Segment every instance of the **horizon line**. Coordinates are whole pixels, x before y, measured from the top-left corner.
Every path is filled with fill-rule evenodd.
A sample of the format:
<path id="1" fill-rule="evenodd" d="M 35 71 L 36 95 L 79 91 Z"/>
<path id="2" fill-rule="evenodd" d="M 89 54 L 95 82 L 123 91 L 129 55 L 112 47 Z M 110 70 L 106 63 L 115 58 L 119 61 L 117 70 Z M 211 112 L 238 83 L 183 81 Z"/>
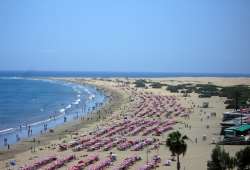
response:
<path id="1" fill-rule="evenodd" d="M 41 77 L 48 76 L 52 76 L 50 77 L 57 76 L 64 76 L 68 77 L 70 76 L 75 77 L 73 76 L 80 77 L 131 77 L 250 77 L 250 73 L 217 73 L 197 72 L 156 72 L 150 71 L 152 72 L 146 71 L 72 71 L 52 70 L 54 71 L 44 70 L 0 70 L 0 73 L 6 73 L 8 77 L 12 76 L 16 77 L 16 75 L 10 75 L 13 74 L 21 74 L 20 77 L 33 76 L 43 76 Z M 34 75 L 31 74 L 34 73 Z"/>
<path id="2" fill-rule="evenodd" d="M 250 73 L 231 72 L 225 73 L 227 72 L 182 72 L 168 71 L 170 72 L 164 71 L 121 71 L 103 70 L 69 70 L 0 70 L 0 72 L 58 72 L 58 73 L 62 72 L 66 72 L 77 73 L 75 72 L 84 73 L 118 73 L 145 73 L 168 74 L 235 74 L 250 75 Z"/>

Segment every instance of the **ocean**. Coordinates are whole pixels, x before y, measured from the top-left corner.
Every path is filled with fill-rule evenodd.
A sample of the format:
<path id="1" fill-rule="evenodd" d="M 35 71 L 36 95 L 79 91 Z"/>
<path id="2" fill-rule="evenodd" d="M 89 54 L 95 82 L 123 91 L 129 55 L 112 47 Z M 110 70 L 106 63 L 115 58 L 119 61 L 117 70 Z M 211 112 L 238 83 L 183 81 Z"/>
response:
<path id="1" fill-rule="evenodd" d="M 250 77 L 250 74 L 238 73 L 192 73 L 172 72 L 120 72 L 104 71 L 106 72 L 100 71 L 83 71 L 85 72 L 79 71 L 0 71 L 0 77 L 52 77 L 90 77 L 95 78 L 99 77 L 103 78 L 114 77 L 153 77 L 157 78 L 164 77 Z"/>
<path id="2" fill-rule="evenodd" d="M 0 77 L 0 147 L 3 146 L 6 139 L 8 144 L 13 144 L 23 138 L 32 137 L 41 133 L 41 131 L 45 131 L 44 127 L 49 128 L 53 128 L 64 123 L 66 117 L 67 122 L 84 115 L 103 104 L 105 102 L 106 98 L 105 94 L 101 91 L 92 86 L 86 85 L 81 85 L 67 82 L 30 77 Z M 28 135 L 28 127 L 32 128 L 32 135 Z"/>

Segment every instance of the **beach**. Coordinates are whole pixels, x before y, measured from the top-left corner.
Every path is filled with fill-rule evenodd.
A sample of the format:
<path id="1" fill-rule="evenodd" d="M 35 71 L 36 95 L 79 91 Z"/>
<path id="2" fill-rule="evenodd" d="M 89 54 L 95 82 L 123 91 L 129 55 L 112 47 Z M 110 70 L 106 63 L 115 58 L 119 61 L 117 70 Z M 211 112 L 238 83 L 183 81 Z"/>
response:
<path id="1" fill-rule="evenodd" d="M 0 80 L 1 87 L 0 108 L 0 148 L 4 147 L 6 143 L 11 145 L 23 139 L 45 133 L 49 129 L 54 128 L 72 120 L 78 119 L 90 112 L 94 109 L 99 107 L 108 100 L 101 90 L 97 90 L 94 86 L 76 84 L 68 81 L 59 80 L 30 78 L 18 77 L 1 77 Z"/>
<path id="2" fill-rule="evenodd" d="M 220 123 L 222 120 L 222 113 L 226 111 L 224 102 L 226 98 L 215 96 L 208 98 L 199 98 L 198 94 L 192 93 L 185 97 L 180 93 L 172 93 L 164 87 L 160 88 L 138 88 L 134 87 L 134 81 L 140 79 L 173 85 L 190 83 L 195 84 L 206 84 L 210 83 L 221 86 L 243 85 L 250 85 L 250 78 L 241 77 L 235 78 L 211 77 L 173 77 L 169 78 L 108 78 L 102 79 L 94 78 L 55 78 L 57 79 L 82 84 L 84 83 L 93 85 L 102 90 L 110 97 L 108 102 L 102 107 L 92 112 L 83 120 L 72 121 L 36 138 L 36 142 L 33 143 L 31 139 L 12 145 L 10 150 L 3 149 L 0 153 L 0 169 L 16 168 L 32 164 L 38 160 L 53 155 L 58 159 L 62 159 L 72 154 L 74 159 L 65 162 L 59 169 L 68 169 L 78 164 L 80 160 L 84 160 L 87 156 L 97 155 L 101 162 L 110 156 L 110 152 L 115 155 L 117 160 L 113 162 L 111 166 L 107 166 L 106 169 L 113 169 L 119 167 L 125 158 L 136 156 L 141 157 L 141 160 L 135 160 L 128 169 L 138 169 L 142 167 L 156 155 L 161 158 L 161 162 L 157 162 L 157 169 L 168 169 L 172 170 L 176 169 L 176 162 L 172 162 L 170 166 L 165 166 L 162 164 L 171 158 L 171 153 L 165 145 L 166 138 L 169 133 L 178 130 L 189 137 L 187 152 L 184 156 L 180 158 L 181 164 L 181 169 L 189 170 L 196 169 L 205 170 L 207 162 L 210 158 L 212 149 L 216 146 L 212 143 L 221 141 L 220 132 Z M 92 141 L 89 146 L 76 151 L 69 145 L 74 141 L 80 140 Z M 232 155 L 245 146 L 223 146 Z M 51 162 L 39 168 L 45 169 L 50 167 L 54 162 Z M 209 108 L 201 108 L 203 102 L 209 102 Z M 7 163 L 11 160 L 15 160 L 16 166 L 12 167 Z M 106 151 L 103 149 L 110 143 L 114 144 Z M 211 112 L 216 112 L 216 116 L 209 116 Z M 91 164 L 85 167 L 90 169 Z M 66 146 L 65 150 L 59 148 Z M 90 148 L 95 145 L 98 148 Z M 99 164 L 98 161 L 92 164 Z M 151 130 L 154 126 L 156 126 L 154 130 Z M 167 117 L 165 113 L 169 113 Z M 158 131 L 163 131 L 158 134 Z M 114 143 L 120 141 L 120 143 Z M 97 145 L 94 144 L 101 143 Z"/>

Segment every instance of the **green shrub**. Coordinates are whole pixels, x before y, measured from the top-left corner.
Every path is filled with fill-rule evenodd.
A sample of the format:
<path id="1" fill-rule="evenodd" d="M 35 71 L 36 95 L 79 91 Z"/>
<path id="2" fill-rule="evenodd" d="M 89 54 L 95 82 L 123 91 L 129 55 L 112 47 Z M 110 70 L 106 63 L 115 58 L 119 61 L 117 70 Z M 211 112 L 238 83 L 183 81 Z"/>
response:
<path id="1" fill-rule="evenodd" d="M 145 87 L 146 85 L 145 84 L 147 83 L 146 80 L 140 79 L 138 80 L 136 80 L 134 84 L 135 84 L 135 87 Z"/>
<path id="2" fill-rule="evenodd" d="M 162 88 L 163 84 L 162 84 L 158 82 L 153 82 L 149 85 L 153 88 Z"/>

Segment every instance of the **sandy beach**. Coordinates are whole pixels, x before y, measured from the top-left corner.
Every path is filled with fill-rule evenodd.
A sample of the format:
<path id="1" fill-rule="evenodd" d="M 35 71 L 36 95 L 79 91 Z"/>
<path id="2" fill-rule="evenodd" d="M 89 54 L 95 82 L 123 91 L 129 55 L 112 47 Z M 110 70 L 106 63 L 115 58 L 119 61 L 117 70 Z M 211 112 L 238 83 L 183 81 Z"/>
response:
<path id="1" fill-rule="evenodd" d="M 227 170 L 250 169 L 250 4 L 249 0 L 235 1 L 136 1 L 132 0 L 120 1 L 85 1 L 81 0 L 67 1 L 54 0 L 30 1 L 6 1 L 0 1 L 0 137 L 0 170 L 202 170 Z"/>
<path id="2" fill-rule="evenodd" d="M 215 145 L 210 143 L 220 141 L 220 123 L 222 119 L 222 113 L 226 111 L 224 102 L 225 98 L 215 96 L 210 98 L 199 98 L 197 94 L 191 92 L 190 96 L 184 97 L 179 93 L 171 93 L 164 87 L 158 89 L 152 88 L 135 88 L 133 83 L 136 79 L 114 78 L 105 79 L 79 78 L 63 78 L 63 80 L 94 85 L 98 88 L 103 89 L 110 98 L 109 102 L 99 110 L 89 114 L 84 120 L 73 121 L 55 129 L 53 133 L 49 133 L 36 137 L 38 142 L 35 145 L 35 152 L 30 151 L 34 144 L 30 141 L 26 140 L 12 146 L 9 151 L 5 149 L 0 151 L 0 169 L 15 169 L 32 164 L 38 160 L 53 155 L 58 159 L 62 159 L 72 154 L 75 159 L 65 162 L 59 169 L 66 170 L 78 164 L 80 160 L 83 160 L 92 155 L 98 155 L 99 161 L 95 162 L 91 165 L 86 166 L 86 169 L 90 168 L 109 157 L 111 151 L 118 159 L 111 164 L 104 169 L 113 169 L 119 167 L 125 158 L 136 156 L 141 157 L 141 160 L 137 160 L 128 168 L 134 170 L 138 169 L 146 164 L 147 160 L 150 161 L 155 154 L 161 158 L 161 162 L 157 164 L 157 169 L 161 170 L 166 169 L 172 170 L 176 169 L 176 162 L 172 162 L 170 166 L 164 166 L 163 163 L 171 158 L 171 153 L 165 145 L 165 142 L 168 134 L 173 131 L 178 130 L 189 137 L 187 152 L 183 158 L 181 155 L 181 169 L 190 170 L 205 170 L 207 162 L 210 158 L 211 152 Z M 235 78 L 201 77 L 181 77 L 175 78 L 144 78 L 147 80 L 173 85 L 190 83 L 195 84 L 205 84 L 210 83 L 221 86 L 243 85 L 250 85 L 250 78 L 243 77 Z M 90 141 L 93 141 L 86 147 L 75 151 L 75 147 L 79 145 L 71 147 L 72 142 L 80 140 L 86 140 L 85 144 Z M 231 154 L 232 154 L 244 147 L 242 146 L 223 146 Z M 52 162 L 38 168 L 41 169 L 47 169 L 54 163 Z M 209 108 L 201 108 L 202 102 L 209 102 Z M 10 160 L 16 160 L 16 166 L 12 167 L 8 164 Z M 106 151 L 104 149 L 110 143 L 114 144 Z M 210 112 L 215 112 L 216 116 L 208 116 Z M 66 146 L 65 150 L 59 150 L 60 146 Z M 206 141 L 202 138 L 206 135 Z M 162 130 L 161 134 L 156 133 Z M 95 145 L 97 148 L 90 148 Z"/>

